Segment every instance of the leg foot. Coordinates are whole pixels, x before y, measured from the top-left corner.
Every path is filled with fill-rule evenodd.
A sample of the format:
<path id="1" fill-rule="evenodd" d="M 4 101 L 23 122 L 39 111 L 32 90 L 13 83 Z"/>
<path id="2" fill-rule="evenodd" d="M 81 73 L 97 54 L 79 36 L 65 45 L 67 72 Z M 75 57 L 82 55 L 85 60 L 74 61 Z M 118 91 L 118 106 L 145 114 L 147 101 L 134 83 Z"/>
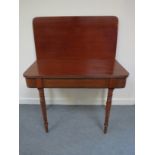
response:
<path id="1" fill-rule="evenodd" d="M 111 107 L 112 98 L 113 90 L 115 89 L 108 89 L 108 95 L 106 104 L 105 113 L 105 117 L 104 128 L 104 132 L 106 135 L 107 132 L 109 119 Z"/>
<path id="2" fill-rule="evenodd" d="M 107 132 L 107 126 L 104 126 L 104 134 L 108 133 Z"/>
<path id="3" fill-rule="evenodd" d="M 45 132 L 48 133 L 48 123 L 43 125 L 45 126 Z"/>
<path id="4" fill-rule="evenodd" d="M 48 131 L 48 124 L 47 117 L 46 106 L 44 93 L 44 89 L 42 88 L 38 88 L 40 100 L 41 109 L 44 123 L 45 132 L 47 133 Z"/>

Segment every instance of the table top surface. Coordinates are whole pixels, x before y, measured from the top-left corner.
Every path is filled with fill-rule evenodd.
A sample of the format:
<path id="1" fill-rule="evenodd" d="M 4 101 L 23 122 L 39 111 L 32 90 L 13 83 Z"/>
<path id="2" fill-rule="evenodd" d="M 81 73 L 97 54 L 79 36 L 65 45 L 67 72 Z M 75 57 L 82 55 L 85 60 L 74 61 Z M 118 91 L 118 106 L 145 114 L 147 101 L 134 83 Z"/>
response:
<path id="1" fill-rule="evenodd" d="M 24 74 L 25 77 L 28 78 L 124 78 L 128 76 L 128 72 L 115 60 L 98 60 L 100 59 L 85 60 L 71 59 L 73 60 L 62 59 L 64 60 L 57 59 L 53 60 L 40 60 L 36 61 L 28 68 Z"/>
<path id="2" fill-rule="evenodd" d="M 116 49 L 117 37 L 118 18 L 113 16 L 93 16 L 91 17 L 40 17 L 34 18 L 33 23 L 34 36 L 36 52 L 36 56 L 37 60 L 30 66 L 24 74 L 25 78 L 124 78 L 128 76 L 128 72 L 115 60 Z"/>
<path id="3" fill-rule="evenodd" d="M 53 62 L 53 59 L 66 59 L 64 58 L 73 59 L 111 59 L 115 59 L 116 49 L 118 20 L 117 17 L 109 16 L 102 16 L 100 17 L 40 17 L 34 18 L 33 23 L 34 38 L 35 42 L 36 54 L 37 60 L 44 59 L 51 59 Z"/>

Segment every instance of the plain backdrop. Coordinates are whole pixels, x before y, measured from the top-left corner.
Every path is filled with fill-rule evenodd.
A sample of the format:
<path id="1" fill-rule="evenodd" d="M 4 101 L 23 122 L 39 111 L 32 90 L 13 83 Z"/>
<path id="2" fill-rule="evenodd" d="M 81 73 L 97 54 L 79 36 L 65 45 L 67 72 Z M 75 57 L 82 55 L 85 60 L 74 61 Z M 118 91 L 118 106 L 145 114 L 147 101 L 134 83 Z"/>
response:
<path id="1" fill-rule="evenodd" d="M 155 56 L 154 35 L 155 37 L 155 8 L 154 10 L 155 0 L 140 1 L 142 0 L 136 0 L 136 118 L 135 116 L 136 124 L 136 155 L 147 155 L 145 154 L 154 155 L 155 153 L 154 145 L 155 133 L 155 111 L 154 113 L 155 106 L 154 102 L 155 74 L 154 68 L 155 64 L 154 60 Z M 0 150 L 0 153 L 8 155 L 13 154 L 19 155 L 19 125 L 18 90 L 19 86 L 18 73 L 18 25 L 18 1 L 6 0 L 1 2 L 0 9 L 1 28 L 0 29 L 0 40 L 1 44 L 0 48 L 1 54 L 0 68 L 1 72 L 1 87 L 0 91 L 1 95 L 0 114 L 0 123 L 1 121 L 0 135 L 3 146 Z M 119 17 L 121 21 L 125 20 L 124 26 L 120 23 L 119 35 L 124 34 L 119 43 L 119 47 L 117 50 L 117 58 L 130 72 L 130 76 L 128 80 L 127 87 L 121 91 L 117 90 L 114 97 L 120 99 L 128 98 L 124 94 L 128 95 L 129 99 L 134 99 L 134 47 L 134 37 L 133 33 L 134 27 L 134 11 L 134 3 L 132 0 L 128 1 L 121 1 L 117 0 L 113 2 L 109 0 L 105 3 L 105 0 L 102 4 L 97 0 L 93 4 L 90 0 L 84 3 L 84 0 L 78 5 L 79 1 L 70 3 L 66 0 L 63 2 L 58 0 L 53 6 L 46 5 L 47 8 L 53 8 L 49 10 L 51 11 L 55 10 L 57 14 L 61 14 L 63 12 L 60 7 L 66 8 L 66 14 L 70 14 L 70 9 L 74 7 L 71 11 L 76 11 L 74 14 L 78 14 L 77 13 L 77 9 L 82 8 L 78 13 L 80 14 L 89 13 L 92 9 L 91 14 L 109 14 L 117 8 L 115 12 Z M 33 43 L 21 33 L 22 30 L 25 34 L 29 32 L 29 35 L 32 36 L 31 25 L 24 23 L 25 16 L 22 17 L 23 12 L 26 11 L 25 15 L 30 13 L 29 11 L 36 12 L 35 8 L 38 4 L 40 7 L 40 13 L 45 12 L 48 10 L 41 11 L 45 5 L 42 5 L 46 0 L 39 5 L 37 0 L 35 5 L 31 0 L 24 1 L 20 0 L 21 10 L 20 8 L 20 82 L 20 99 L 26 98 L 27 100 L 31 98 L 37 97 L 36 90 L 27 89 L 22 76 L 22 73 L 35 57 Z M 24 97 L 23 92 L 31 92 L 33 95 L 36 94 L 36 96 L 31 96 Z M 21 24 L 26 27 L 28 29 L 21 29 Z M 31 19 L 27 19 L 28 23 L 31 22 Z M 21 39 L 22 34 L 25 39 L 26 40 Z M 123 55 L 129 55 L 129 57 L 123 57 Z M 24 5 L 26 8 L 22 11 Z M 36 16 L 35 12 L 32 16 Z M 21 47 L 22 43 L 25 47 Z M 130 91 L 130 95 L 126 94 Z M 32 47 L 26 45 L 30 44 Z M 23 58 L 28 55 L 26 59 Z M 124 9 L 123 13 L 120 12 Z M 97 6 L 98 10 L 95 10 Z M 27 6 L 26 2 L 29 3 Z M 105 5 L 109 7 L 108 9 Z M 28 50 L 32 49 L 32 51 Z"/>
<path id="2" fill-rule="evenodd" d="M 20 56 L 20 63 L 19 78 L 20 91 L 19 96 L 21 104 L 34 104 L 38 103 L 38 93 L 37 89 L 31 89 L 26 87 L 26 83 L 24 78 L 23 73 L 36 59 L 32 27 L 32 18 L 39 16 L 98 16 L 96 15 L 103 16 L 110 15 L 117 16 L 119 19 L 118 42 L 117 43 L 116 59 L 128 70 L 130 74 L 127 80 L 126 88 L 122 89 L 115 89 L 113 99 L 113 104 L 134 104 L 134 77 L 135 73 L 134 66 L 134 54 L 135 50 L 134 47 L 134 24 L 134 0 L 60 0 L 20 0 L 20 22 L 19 26 L 20 30 L 20 46 L 19 50 Z M 45 89 L 47 103 L 56 104 L 104 104 L 106 96 L 107 90 L 105 89 Z"/>

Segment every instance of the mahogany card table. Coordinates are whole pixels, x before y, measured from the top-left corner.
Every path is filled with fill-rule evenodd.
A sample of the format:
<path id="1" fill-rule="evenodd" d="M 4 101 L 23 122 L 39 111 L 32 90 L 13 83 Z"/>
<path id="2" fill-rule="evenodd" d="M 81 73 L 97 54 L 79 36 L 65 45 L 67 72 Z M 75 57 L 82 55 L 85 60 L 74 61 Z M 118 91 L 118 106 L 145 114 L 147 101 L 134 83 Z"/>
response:
<path id="1" fill-rule="evenodd" d="M 125 88 L 126 80 L 129 74 L 123 66 L 115 59 L 116 51 L 117 40 L 118 24 L 118 18 L 114 16 L 69 16 L 67 17 L 37 17 L 33 19 L 33 28 L 35 45 L 36 53 L 36 61 L 25 71 L 24 76 L 26 80 L 26 83 L 29 88 L 37 88 L 39 92 L 40 102 L 42 113 L 44 123 L 45 131 L 48 132 L 48 124 L 44 92 L 44 88 L 107 88 L 108 90 L 107 100 L 105 110 L 105 118 L 103 130 L 105 134 L 107 131 L 111 107 L 113 90 L 116 88 Z"/>

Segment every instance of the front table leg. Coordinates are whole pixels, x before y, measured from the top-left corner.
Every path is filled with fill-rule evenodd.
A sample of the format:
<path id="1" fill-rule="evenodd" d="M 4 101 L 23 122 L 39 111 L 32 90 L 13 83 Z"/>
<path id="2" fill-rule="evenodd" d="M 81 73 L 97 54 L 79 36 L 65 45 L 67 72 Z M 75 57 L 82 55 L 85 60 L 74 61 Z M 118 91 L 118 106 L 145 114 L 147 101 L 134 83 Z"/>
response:
<path id="1" fill-rule="evenodd" d="M 109 87 L 108 92 L 108 94 L 107 99 L 105 111 L 105 116 L 104 129 L 104 133 L 107 133 L 107 131 L 109 119 L 111 106 L 112 98 L 113 90 L 115 89 L 110 89 Z"/>
<path id="2" fill-rule="evenodd" d="M 43 119 L 44 123 L 45 131 L 48 132 L 48 124 L 47 117 L 46 106 L 44 93 L 44 89 L 42 88 L 38 88 L 40 100 L 41 109 L 42 111 Z"/>

